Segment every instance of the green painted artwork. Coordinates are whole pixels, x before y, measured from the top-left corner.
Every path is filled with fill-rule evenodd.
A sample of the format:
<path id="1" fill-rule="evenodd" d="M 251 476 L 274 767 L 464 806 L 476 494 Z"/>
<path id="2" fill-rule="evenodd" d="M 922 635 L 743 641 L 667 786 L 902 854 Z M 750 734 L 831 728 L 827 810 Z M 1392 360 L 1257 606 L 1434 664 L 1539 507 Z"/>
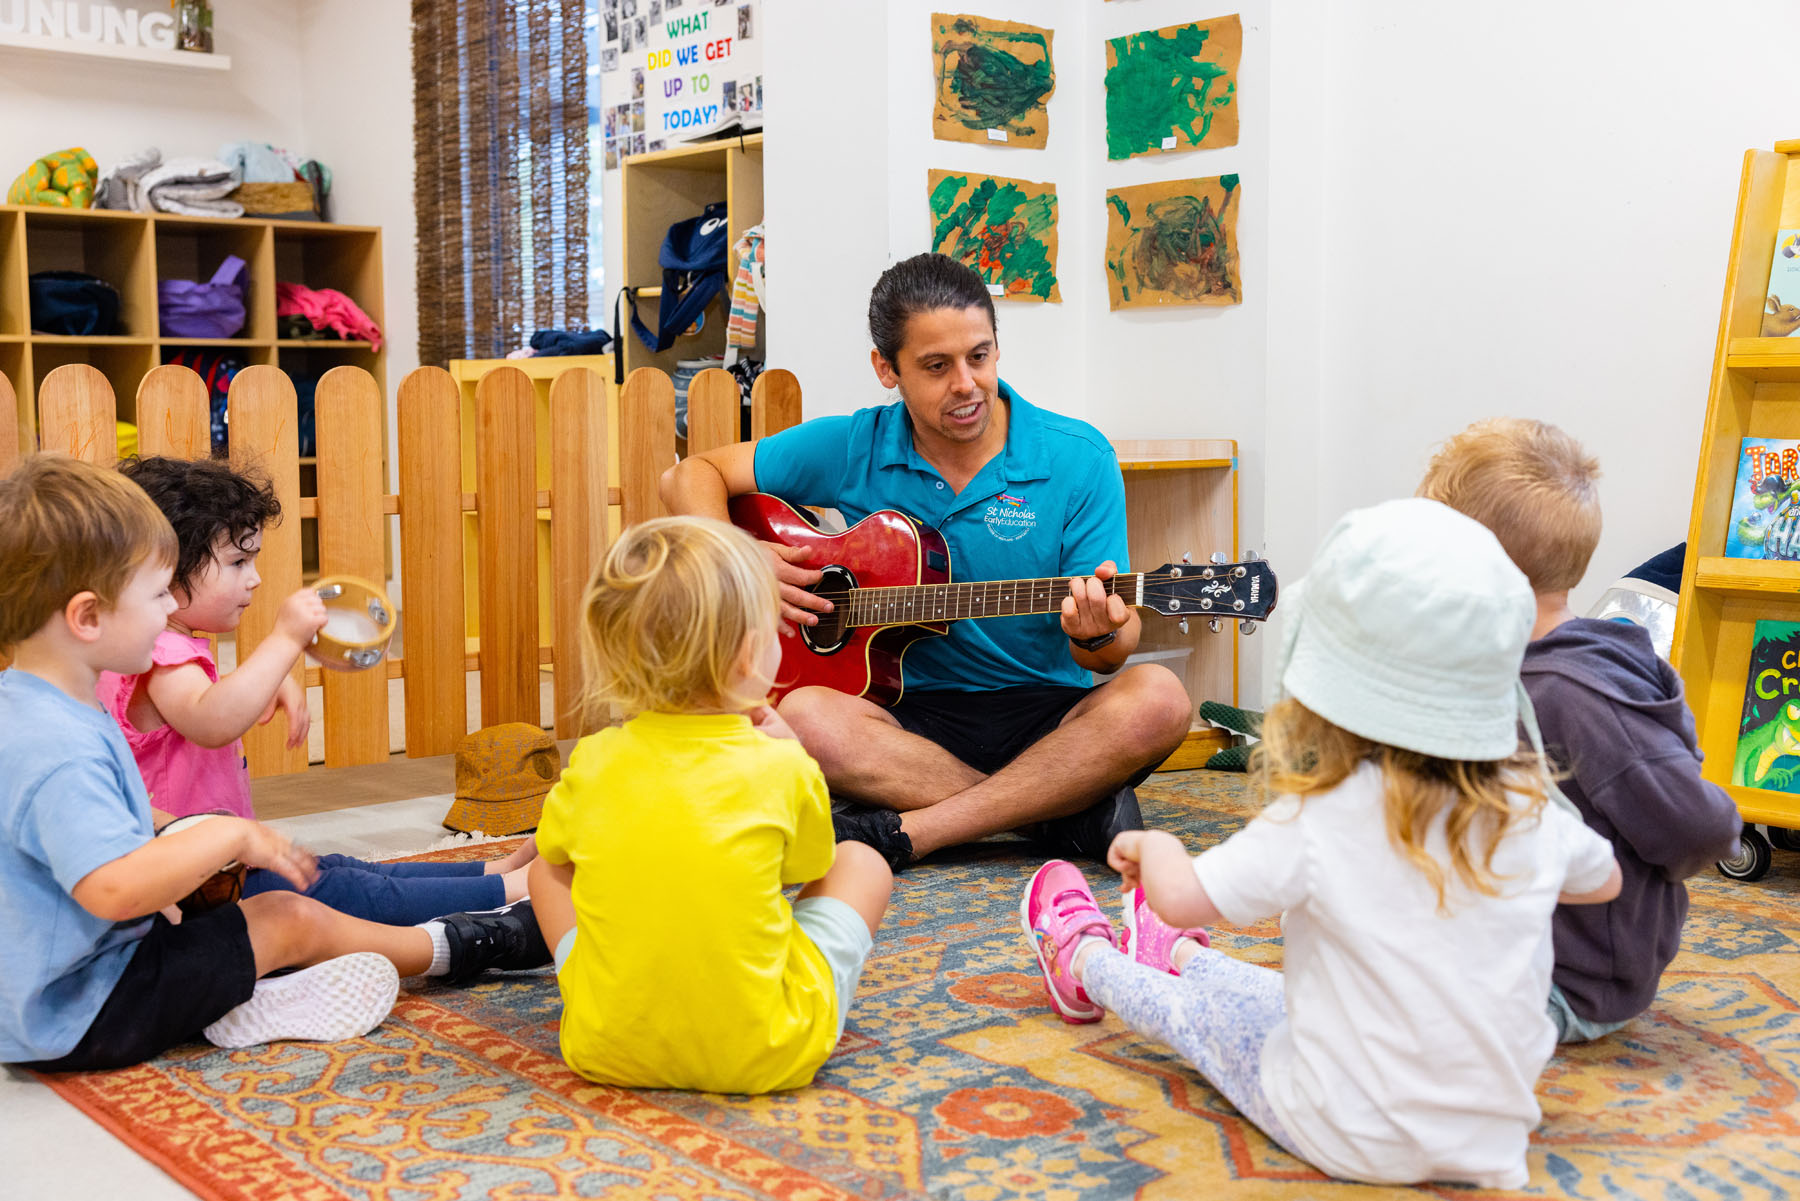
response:
<path id="1" fill-rule="evenodd" d="M 1230 305 L 1242 302 L 1241 273 L 1235 228 L 1240 177 L 1235 175 L 1172 181 L 1109 190 L 1105 269 L 1112 309 L 1169 305 Z"/>
<path id="2" fill-rule="evenodd" d="M 933 129 L 935 139 L 1043 148 L 1048 138 L 1047 103 L 1055 88 L 1051 31 L 1031 25 L 992 20 L 978 16 L 935 13 L 931 15 L 935 83 Z"/>
<path id="3" fill-rule="evenodd" d="M 929 200 L 933 224 L 932 249 L 960 261 L 978 272 L 996 299 L 1061 302 L 1055 270 L 1057 250 L 1057 198 L 1054 185 L 978 174 L 931 170 L 928 177 Z"/>
<path id="4" fill-rule="evenodd" d="M 1105 85 L 1108 159 L 1120 160 L 1138 156 L 1235 145 L 1238 140 L 1237 74 L 1242 45 L 1242 27 L 1236 14 L 1206 21 L 1141 32 L 1107 40 Z"/>

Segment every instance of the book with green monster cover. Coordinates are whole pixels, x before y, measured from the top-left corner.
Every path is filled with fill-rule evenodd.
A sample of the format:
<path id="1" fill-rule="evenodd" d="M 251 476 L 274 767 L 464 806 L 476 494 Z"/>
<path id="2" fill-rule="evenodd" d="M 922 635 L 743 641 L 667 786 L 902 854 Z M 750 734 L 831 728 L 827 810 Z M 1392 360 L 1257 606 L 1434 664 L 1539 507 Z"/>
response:
<path id="1" fill-rule="evenodd" d="M 1800 794 L 1800 622 L 1760 620 L 1755 623 L 1745 697 L 1731 780 L 1735 785 Z"/>

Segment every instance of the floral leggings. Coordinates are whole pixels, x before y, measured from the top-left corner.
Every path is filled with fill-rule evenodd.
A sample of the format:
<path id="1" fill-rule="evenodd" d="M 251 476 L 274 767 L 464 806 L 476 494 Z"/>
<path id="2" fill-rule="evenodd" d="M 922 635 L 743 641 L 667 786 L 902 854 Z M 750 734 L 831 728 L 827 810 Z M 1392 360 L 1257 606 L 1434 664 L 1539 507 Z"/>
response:
<path id="1" fill-rule="evenodd" d="M 1291 1154 L 1304 1159 L 1268 1102 L 1260 1082 L 1260 1056 L 1269 1032 L 1286 1017 L 1282 973 L 1242 962 L 1211 948 L 1200 948 L 1177 978 L 1139 963 L 1110 947 L 1096 947 L 1084 961 L 1083 984 L 1090 997 L 1138 1032 L 1172 1047 L 1253 1123 Z"/>

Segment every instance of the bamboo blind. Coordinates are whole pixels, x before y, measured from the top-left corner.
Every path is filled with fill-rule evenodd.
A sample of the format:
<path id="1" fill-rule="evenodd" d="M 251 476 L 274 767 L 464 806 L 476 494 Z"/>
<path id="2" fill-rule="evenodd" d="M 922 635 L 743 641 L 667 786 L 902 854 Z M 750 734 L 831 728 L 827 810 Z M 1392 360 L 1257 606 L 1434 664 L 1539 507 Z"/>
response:
<path id="1" fill-rule="evenodd" d="M 589 151 L 588 138 L 587 53 L 583 0 L 412 0 L 420 361 L 443 364 L 454 358 L 497 358 L 524 344 L 536 329 L 584 328 L 587 316 Z"/>

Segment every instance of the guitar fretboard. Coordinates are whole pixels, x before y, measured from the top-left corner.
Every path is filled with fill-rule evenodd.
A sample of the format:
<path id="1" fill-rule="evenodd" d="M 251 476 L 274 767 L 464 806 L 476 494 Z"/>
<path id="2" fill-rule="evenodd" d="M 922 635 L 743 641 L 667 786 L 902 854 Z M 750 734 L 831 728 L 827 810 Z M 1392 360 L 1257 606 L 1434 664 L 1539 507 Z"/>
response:
<path id="1" fill-rule="evenodd" d="M 1059 612 L 1063 598 L 1069 595 L 1070 577 L 867 588 L 857 588 L 841 599 L 833 596 L 846 626 L 877 626 Z M 1119 595 L 1133 606 L 1143 605 L 1144 573 L 1129 573 L 1116 576 L 1103 585 L 1107 593 Z"/>

